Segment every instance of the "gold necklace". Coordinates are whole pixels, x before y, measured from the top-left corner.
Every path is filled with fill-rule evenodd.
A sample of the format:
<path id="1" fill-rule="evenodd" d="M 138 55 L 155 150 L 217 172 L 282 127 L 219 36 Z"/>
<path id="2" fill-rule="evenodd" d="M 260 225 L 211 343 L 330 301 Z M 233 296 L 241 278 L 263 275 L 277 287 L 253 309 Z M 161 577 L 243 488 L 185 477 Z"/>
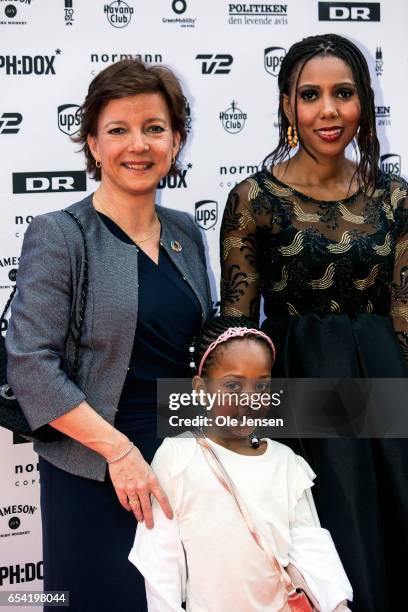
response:
<path id="1" fill-rule="evenodd" d="M 136 240 L 132 238 L 131 238 L 136 246 L 139 247 L 141 246 L 139 245 L 149 240 L 156 234 L 159 229 L 160 231 L 160 222 L 157 214 L 156 212 L 154 223 L 159 222 L 159 227 L 153 231 L 150 235 L 145 238 L 141 240 Z M 111 219 L 114 223 L 120 227 L 112 216 L 108 214 L 107 213 L 103 205 L 101 206 L 99 195 L 95 193 L 94 196 L 94 201 L 96 198 L 96 202 L 100 210 L 102 208 L 101 212 Z"/>
<path id="2" fill-rule="evenodd" d="M 140 245 L 141 244 L 147 241 L 153 237 L 157 232 L 159 228 L 156 228 L 151 234 L 145 238 L 141 240 L 137 240 L 133 239 L 135 245 L 139 247 Z M 155 221 L 159 221 L 156 213 L 156 217 Z"/>

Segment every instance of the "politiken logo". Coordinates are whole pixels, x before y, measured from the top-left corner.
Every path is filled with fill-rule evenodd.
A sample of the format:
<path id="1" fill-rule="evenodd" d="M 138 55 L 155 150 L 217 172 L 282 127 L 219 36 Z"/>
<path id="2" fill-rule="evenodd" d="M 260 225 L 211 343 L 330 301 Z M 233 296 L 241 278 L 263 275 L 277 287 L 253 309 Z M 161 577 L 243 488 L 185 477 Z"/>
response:
<path id="1" fill-rule="evenodd" d="M 383 73 L 383 55 L 381 47 L 377 47 L 376 49 L 375 56 L 375 71 L 377 76 L 381 76 Z"/>
<path id="2" fill-rule="evenodd" d="M 57 55 L 62 54 L 60 49 L 55 49 L 55 55 L 37 55 L 33 56 L 29 55 L 23 55 L 19 56 L 15 55 L 0 55 L 0 70 L 4 70 L 7 75 L 52 75 L 56 74 L 54 63 Z"/>
<path id="3" fill-rule="evenodd" d="M 266 71 L 273 76 L 278 76 L 281 64 L 286 54 L 286 50 L 281 47 L 269 47 L 264 49 L 264 66 Z"/>
<path id="4" fill-rule="evenodd" d="M 35 193 L 56 192 L 86 191 L 86 171 L 55 171 L 53 172 L 39 172 L 13 173 L 13 194 Z"/>
<path id="5" fill-rule="evenodd" d="M 231 25 L 287 25 L 287 4 L 257 4 L 245 2 L 239 3 L 229 3 L 228 8 L 228 13 L 229 17 L 228 22 Z"/>
<path id="6" fill-rule="evenodd" d="M 125 27 L 129 24 L 134 11 L 133 7 L 129 6 L 127 3 L 122 0 L 115 0 L 109 4 L 104 4 L 104 11 L 110 24 L 116 28 L 121 28 Z"/>
<path id="7" fill-rule="evenodd" d="M 247 114 L 242 111 L 237 105 L 237 102 L 233 100 L 231 103 L 230 107 L 228 107 L 226 111 L 220 112 L 219 118 L 225 130 L 230 133 L 233 134 L 239 133 L 244 128 L 247 118 Z"/>
<path id="8" fill-rule="evenodd" d="M 61 131 L 69 136 L 72 136 L 79 132 L 80 126 L 80 113 L 81 107 L 76 104 L 65 104 L 59 106 L 57 111 L 58 115 L 58 127 Z"/>
<path id="9" fill-rule="evenodd" d="M 186 188 L 188 187 L 187 180 L 187 174 L 192 167 L 192 163 L 188 163 L 184 169 L 180 170 L 179 174 L 175 175 L 168 175 L 161 180 L 158 185 L 158 189 L 168 188 L 169 189 L 175 189 Z"/>
<path id="10" fill-rule="evenodd" d="M 384 172 L 399 175 L 401 174 L 401 156 L 398 154 L 389 153 L 381 156 L 380 161 L 381 168 Z"/>
<path id="11" fill-rule="evenodd" d="M 319 21 L 349 21 L 366 22 L 371 21 L 376 22 L 380 21 L 380 3 L 372 2 L 318 2 L 318 15 Z"/>
<path id="12" fill-rule="evenodd" d="M 201 73 L 206 75 L 213 74 L 228 74 L 231 70 L 231 66 L 233 62 L 233 57 L 229 54 L 199 54 L 195 56 L 197 60 L 201 61 L 202 65 Z"/>
<path id="13" fill-rule="evenodd" d="M 0 117 L 0 134 L 18 134 L 20 127 L 23 118 L 21 113 L 13 112 L 4 112 Z"/>
<path id="14" fill-rule="evenodd" d="M 74 21 L 74 15 L 73 0 L 64 0 L 64 14 L 65 22 L 66 26 L 72 26 Z"/>
<path id="15" fill-rule="evenodd" d="M 375 109 L 375 113 L 378 127 L 383 127 L 390 126 L 391 124 L 391 107 L 389 106 L 376 106 Z"/>
<path id="16" fill-rule="evenodd" d="M 195 219 L 198 226 L 205 230 L 208 230 L 215 226 L 218 219 L 218 202 L 211 200 L 202 200 L 195 203 Z"/>

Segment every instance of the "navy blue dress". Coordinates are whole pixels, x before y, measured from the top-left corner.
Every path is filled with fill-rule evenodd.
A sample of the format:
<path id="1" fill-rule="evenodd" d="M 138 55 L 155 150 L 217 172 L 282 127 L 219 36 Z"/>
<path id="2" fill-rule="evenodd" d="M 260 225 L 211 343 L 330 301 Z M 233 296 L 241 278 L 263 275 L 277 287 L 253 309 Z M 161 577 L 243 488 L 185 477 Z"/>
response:
<path id="1" fill-rule="evenodd" d="M 77 612 L 147 612 L 144 584 L 144 580 L 127 558 L 133 543 L 136 526 L 135 517 L 120 505 L 107 471 L 104 483 L 69 474 L 40 458 L 41 496 L 43 525 L 44 589 L 70 591 L 70 610 Z M 199 330 L 202 322 L 202 312 L 198 299 L 161 246 L 157 265 L 140 249 L 138 249 L 138 270 L 139 288 L 138 319 L 132 354 L 114 426 L 127 435 L 140 450 L 146 461 L 150 462 L 161 441 L 156 434 L 156 378 L 186 378 L 190 377 L 188 348 L 192 338 Z M 129 244 L 133 244 L 130 238 L 109 218 L 99 213 L 106 226 L 119 239 Z"/>

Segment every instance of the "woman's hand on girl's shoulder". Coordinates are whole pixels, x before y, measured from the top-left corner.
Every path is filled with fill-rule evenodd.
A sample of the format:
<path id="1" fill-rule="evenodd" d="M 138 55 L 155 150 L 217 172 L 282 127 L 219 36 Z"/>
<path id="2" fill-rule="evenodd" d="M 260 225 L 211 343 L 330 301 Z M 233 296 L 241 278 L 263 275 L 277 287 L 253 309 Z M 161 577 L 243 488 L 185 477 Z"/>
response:
<path id="1" fill-rule="evenodd" d="M 154 525 L 150 495 L 154 496 L 168 519 L 173 519 L 173 513 L 168 499 L 149 464 L 143 458 L 139 450 L 135 446 L 131 452 L 121 460 L 109 465 L 109 474 L 119 500 L 122 506 L 128 511 L 132 511 L 139 522 L 145 522 L 147 528 L 151 529 Z"/>

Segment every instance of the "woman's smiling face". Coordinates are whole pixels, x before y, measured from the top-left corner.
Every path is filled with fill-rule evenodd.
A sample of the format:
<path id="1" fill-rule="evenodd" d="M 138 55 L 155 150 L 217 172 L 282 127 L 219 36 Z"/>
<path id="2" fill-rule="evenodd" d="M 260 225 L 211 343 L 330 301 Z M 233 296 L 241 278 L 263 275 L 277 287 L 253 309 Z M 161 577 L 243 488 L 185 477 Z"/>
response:
<path id="1" fill-rule="evenodd" d="M 178 132 L 173 132 L 169 110 L 163 96 L 158 93 L 143 93 L 137 95 L 110 100 L 102 110 L 98 118 L 97 135 L 88 137 L 88 144 L 95 159 L 101 163 L 102 184 L 104 183 L 112 189 L 135 195 L 153 193 L 161 179 L 168 173 L 173 156 L 177 153 L 180 140 Z"/>
<path id="2" fill-rule="evenodd" d="M 333 157 L 343 153 L 356 134 L 360 122 L 361 108 L 356 86 L 351 69 L 342 59 L 332 56 L 318 56 L 307 61 L 302 70 L 297 85 L 297 128 L 299 135 L 308 151 L 318 158 L 325 157 Z M 284 96 L 284 111 L 291 125 L 296 124 L 295 115 L 295 94 L 294 87 L 298 78 L 295 72 L 290 96 Z"/>

